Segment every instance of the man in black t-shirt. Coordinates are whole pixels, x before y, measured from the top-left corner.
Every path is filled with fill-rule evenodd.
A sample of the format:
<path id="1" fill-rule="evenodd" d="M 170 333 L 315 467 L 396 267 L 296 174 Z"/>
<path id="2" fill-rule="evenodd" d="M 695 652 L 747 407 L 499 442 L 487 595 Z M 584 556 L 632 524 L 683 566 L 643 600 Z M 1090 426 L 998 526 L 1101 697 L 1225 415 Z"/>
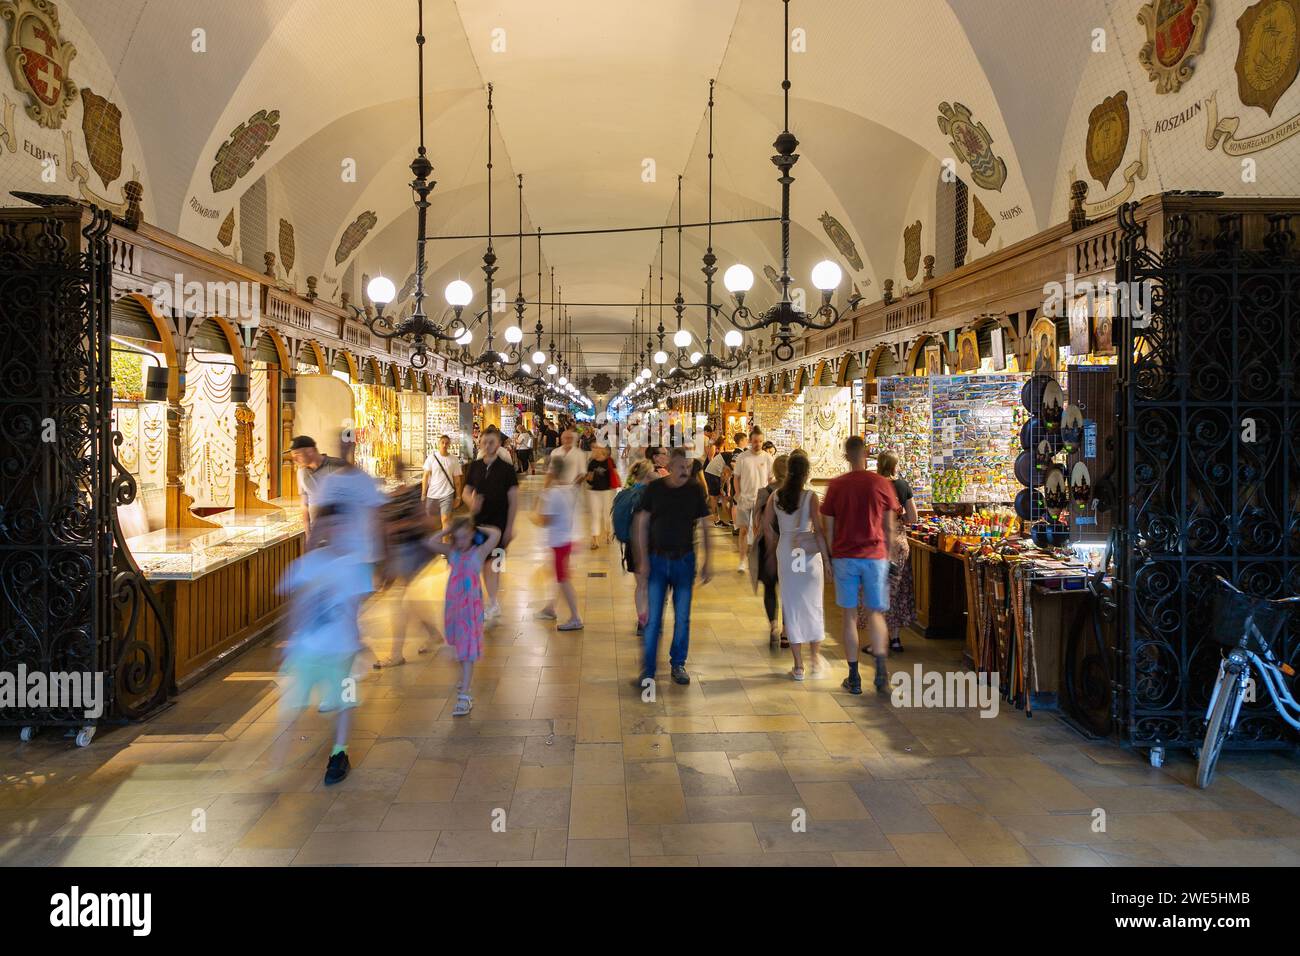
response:
<path id="1" fill-rule="evenodd" d="M 711 579 L 711 551 L 707 528 L 710 513 L 704 487 L 698 480 L 691 480 L 691 462 L 682 447 L 671 449 L 668 465 L 668 475 L 648 484 L 635 514 L 633 533 L 638 555 L 637 568 L 648 589 L 648 617 L 644 633 L 644 654 L 642 671 L 636 685 L 644 688 L 646 680 L 654 678 L 667 594 L 671 589 L 673 596 L 674 630 L 669 657 L 673 681 L 687 685 L 690 679 L 685 667 L 689 644 L 689 618 L 696 568 L 696 557 L 694 548 L 695 528 L 700 527 L 704 553 L 699 575 L 702 585 Z"/>
<path id="2" fill-rule="evenodd" d="M 513 537 L 513 526 L 517 509 L 518 479 L 513 464 L 498 457 L 501 435 L 495 426 L 489 426 L 479 439 L 483 455 L 470 463 L 462 496 L 468 503 L 477 525 L 499 528 L 502 532 L 497 554 L 484 564 L 483 575 L 489 604 L 485 609 L 485 623 L 492 623 L 501 615 L 498 599 L 500 560 Z"/>

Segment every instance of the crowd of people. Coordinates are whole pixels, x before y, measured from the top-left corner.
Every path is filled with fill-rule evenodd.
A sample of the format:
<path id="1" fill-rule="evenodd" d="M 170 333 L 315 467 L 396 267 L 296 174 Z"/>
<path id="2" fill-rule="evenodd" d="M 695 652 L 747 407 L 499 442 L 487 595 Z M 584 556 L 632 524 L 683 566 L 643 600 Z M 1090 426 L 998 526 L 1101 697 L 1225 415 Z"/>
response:
<path id="1" fill-rule="evenodd" d="M 668 656 L 672 682 L 687 685 L 693 589 L 712 580 L 719 537 L 736 547 L 737 567 L 762 594 L 771 648 L 789 648 L 793 681 L 826 675 L 823 591 L 828 575 L 833 582 L 847 672 L 841 686 L 860 695 L 859 632 L 872 655 L 875 688 L 887 689 L 889 651 L 902 651 L 901 629 L 912 621 L 911 575 L 905 530 L 917 518 L 910 488 L 896 476 L 897 457 L 882 453 L 876 471 L 868 471 L 865 443 L 857 436 L 844 442 L 846 469 L 819 494 L 811 486 L 811 461 L 801 449 L 780 455 L 760 430 L 717 437 L 709 427 L 695 446 L 608 444 L 609 431 L 563 418 L 554 424 L 538 415 L 536 428 L 506 437 L 493 425 L 473 430 L 473 453 L 462 456 L 450 435 L 440 435 L 424 463 L 420 483 L 386 496 L 375 480 L 355 466 L 347 431 L 338 457 L 320 453 L 313 438 L 298 435 L 291 444 L 307 531 L 304 555 L 289 568 L 282 585 L 291 599 L 284 669 L 291 686 L 285 705 L 302 706 L 317 692 L 321 711 L 336 713 L 336 738 L 324 781 L 333 784 L 348 774 L 347 740 L 351 709 L 357 704 L 353 666 L 362 647 L 357 618 L 363 601 L 378 589 L 392 588 L 400 595 L 431 560 L 444 559 L 448 570 L 441 630 L 427 621 L 420 654 L 445 641 L 461 667 L 452 716 L 466 716 L 473 710 L 473 665 L 483 654 L 484 632 L 500 618 L 501 576 L 521 508 L 520 477 L 544 475 L 529 519 L 541 529 L 555 587 L 535 616 L 566 633 L 585 627 L 569 566 L 584 517 L 591 550 L 617 544 L 624 570 L 632 576 L 642 657 L 636 687 L 653 688 L 669 596 L 674 618 Z M 375 669 L 403 665 L 408 615 L 400 614 L 390 655 L 375 660 Z"/>

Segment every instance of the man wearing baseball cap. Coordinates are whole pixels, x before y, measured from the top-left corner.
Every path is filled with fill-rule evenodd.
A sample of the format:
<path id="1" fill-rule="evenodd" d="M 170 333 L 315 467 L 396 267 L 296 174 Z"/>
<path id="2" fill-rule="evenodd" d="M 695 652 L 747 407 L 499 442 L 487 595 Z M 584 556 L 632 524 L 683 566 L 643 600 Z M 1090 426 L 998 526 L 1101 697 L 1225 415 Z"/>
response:
<path id="1" fill-rule="evenodd" d="M 321 482 L 329 475 L 346 467 L 346 462 L 342 459 L 320 453 L 314 438 L 300 434 L 292 439 L 290 450 L 284 454 L 298 467 L 297 479 L 303 510 L 305 529 L 307 533 L 306 540 L 311 541 L 310 532 L 312 499 L 317 495 Z"/>

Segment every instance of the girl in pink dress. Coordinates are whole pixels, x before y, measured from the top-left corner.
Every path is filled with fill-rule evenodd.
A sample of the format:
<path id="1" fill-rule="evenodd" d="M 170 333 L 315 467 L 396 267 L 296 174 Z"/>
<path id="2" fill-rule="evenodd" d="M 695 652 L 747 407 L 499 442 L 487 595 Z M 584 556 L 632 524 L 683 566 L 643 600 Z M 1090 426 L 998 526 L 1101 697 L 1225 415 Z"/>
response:
<path id="1" fill-rule="evenodd" d="M 469 692 L 474 662 L 482 655 L 484 622 L 483 586 L 481 572 L 485 561 L 490 560 L 502 533 L 498 529 L 487 525 L 476 529 L 469 518 L 455 519 L 441 539 L 430 546 L 433 551 L 446 556 L 450 570 L 445 593 L 445 640 L 454 649 L 457 661 L 461 663 L 461 679 L 457 687 L 458 697 L 452 716 L 467 716 L 472 708 L 472 699 Z"/>

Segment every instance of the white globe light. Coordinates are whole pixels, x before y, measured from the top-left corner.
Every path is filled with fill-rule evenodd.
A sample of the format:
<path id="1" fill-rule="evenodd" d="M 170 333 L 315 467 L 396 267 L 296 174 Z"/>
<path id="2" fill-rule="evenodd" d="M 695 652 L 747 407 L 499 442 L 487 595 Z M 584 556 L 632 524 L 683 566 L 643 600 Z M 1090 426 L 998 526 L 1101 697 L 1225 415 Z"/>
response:
<path id="1" fill-rule="evenodd" d="M 546 371 L 548 375 L 555 375 L 558 370 L 557 366 L 553 364 L 547 365 Z"/>
<path id="2" fill-rule="evenodd" d="M 822 291 L 830 291 L 838 287 L 842 279 L 842 271 L 838 264 L 830 260 L 823 260 L 814 266 L 811 276 L 814 286 Z"/>
<path id="3" fill-rule="evenodd" d="M 472 301 L 473 294 L 471 286 L 463 280 L 457 279 L 447 285 L 445 291 L 445 298 L 448 304 L 454 307 L 465 307 Z"/>
<path id="4" fill-rule="evenodd" d="M 506 353 L 502 352 L 497 352 L 498 356 L 503 363 L 509 363 L 509 357 Z"/>
<path id="5" fill-rule="evenodd" d="M 521 363 L 521 369 L 526 373 L 532 374 L 532 367 L 527 363 Z"/>
<path id="6" fill-rule="evenodd" d="M 456 343 L 462 346 L 467 346 L 473 341 L 473 331 L 467 328 L 455 339 Z"/>
<path id="7" fill-rule="evenodd" d="M 539 350 L 533 353 L 532 358 L 533 363 L 540 366 L 546 361 L 546 354 Z"/>
<path id="8" fill-rule="evenodd" d="M 733 329 L 726 333 L 724 337 L 724 344 L 729 348 L 739 348 L 743 341 L 742 333 L 739 330 Z"/>
<path id="9" fill-rule="evenodd" d="M 694 351 L 690 357 L 690 361 L 692 365 L 697 364 L 702 357 L 702 353 L 698 351 Z"/>
<path id="10" fill-rule="evenodd" d="M 513 344 L 517 344 L 522 341 L 523 333 L 519 327 L 511 325 L 505 331 L 505 338 L 508 343 Z"/>
<path id="11" fill-rule="evenodd" d="M 743 264 L 738 263 L 731 266 L 725 271 L 723 279 L 724 285 L 728 291 L 733 293 L 749 291 L 753 287 L 754 278 L 753 271 Z"/>
<path id="12" fill-rule="evenodd" d="M 661 365 L 666 363 L 668 357 L 666 351 L 660 350 L 654 354 L 653 359 L 655 363 Z"/>
<path id="13" fill-rule="evenodd" d="M 565 376 L 560 376 L 558 380 L 559 385 L 563 386 L 567 385 L 568 381 Z"/>
<path id="14" fill-rule="evenodd" d="M 689 331 L 685 329 L 679 329 L 674 336 L 674 345 L 680 348 L 684 348 L 690 345 L 691 339 L 691 335 Z"/>
<path id="15" fill-rule="evenodd" d="M 650 368 L 643 368 L 640 373 L 640 378 L 645 379 L 649 379 L 652 374 Z"/>
<path id="16" fill-rule="evenodd" d="M 392 301 L 396 293 L 396 288 L 393 281 L 381 275 L 371 279 L 367 287 L 367 295 L 371 301 L 378 305 L 385 305 Z"/>

